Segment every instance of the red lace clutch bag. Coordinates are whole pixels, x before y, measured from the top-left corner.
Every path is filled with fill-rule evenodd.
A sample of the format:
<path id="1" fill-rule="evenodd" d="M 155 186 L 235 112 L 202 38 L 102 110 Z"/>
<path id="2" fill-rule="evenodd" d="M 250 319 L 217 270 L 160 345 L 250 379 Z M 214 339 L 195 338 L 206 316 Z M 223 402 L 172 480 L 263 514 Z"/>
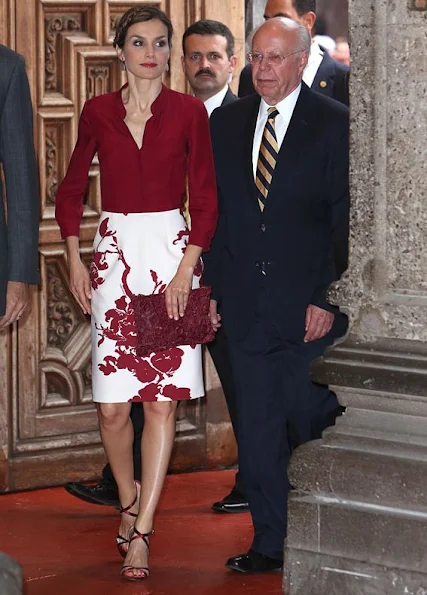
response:
<path id="1" fill-rule="evenodd" d="M 137 338 L 136 352 L 138 356 L 144 357 L 156 352 L 181 345 L 194 345 L 208 343 L 216 337 L 209 318 L 209 310 L 211 287 L 201 287 L 190 292 L 186 310 L 184 316 L 177 321 L 168 317 L 166 309 L 165 297 L 164 293 L 149 295 L 137 295 L 132 298 L 136 328 Z"/>

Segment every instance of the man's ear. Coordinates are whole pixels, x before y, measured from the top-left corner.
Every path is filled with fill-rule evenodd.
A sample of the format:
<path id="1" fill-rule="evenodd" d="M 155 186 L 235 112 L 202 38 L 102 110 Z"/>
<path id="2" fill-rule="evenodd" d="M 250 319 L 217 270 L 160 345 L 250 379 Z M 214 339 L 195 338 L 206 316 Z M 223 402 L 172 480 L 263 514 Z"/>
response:
<path id="1" fill-rule="evenodd" d="M 231 75 L 234 72 L 237 62 L 238 59 L 237 56 L 233 55 L 230 59 L 230 64 L 229 71 Z"/>
<path id="2" fill-rule="evenodd" d="M 301 20 L 302 24 L 307 27 L 311 34 L 316 20 L 316 16 L 315 13 L 310 11 L 302 15 Z"/>
<path id="3" fill-rule="evenodd" d="M 181 64 L 184 74 L 186 74 L 185 69 L 185 57 L 183 54 L 181 57 Z"/>
<path id="4" fill-rule="evenodd" d="M 304 51 L 301 55 L 300 64 L 299 63 L 300 72 L 303 72 L 305 68 L 307 65 L 309 57 L 309 53 L 308 51 Z"/>

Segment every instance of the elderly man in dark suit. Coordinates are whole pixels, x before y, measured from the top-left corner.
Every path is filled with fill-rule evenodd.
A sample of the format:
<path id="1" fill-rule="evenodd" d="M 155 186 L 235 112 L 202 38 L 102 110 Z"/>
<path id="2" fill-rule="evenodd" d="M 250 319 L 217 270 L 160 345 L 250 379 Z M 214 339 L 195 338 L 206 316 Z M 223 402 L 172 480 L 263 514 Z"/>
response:
<path id="1" fill-rule="evenodd" d="M 0 199 L 0 330 L 20 318 L 28 304 L 29 298 L 28 284 L 38 284 L 38 239 L 39 217 L 38 182 L 33 140 L 33 119 L 30 92 L 23 57 L 6 47 L 0 44 L 0 156 L 5 182 L 6 209 Z M 2 192 L 0 179 L 0 198 Z"/>
<path id="2" fill-rule="evenodd" d="M 288 482 L 286 470 L 290 455 L 289 427 L 297 434 L 299 443 L 312 439 L 318 428 L 333 423 L 338 403 L 333 393 L 314 390 L 309 375 L 310 364 L 345 328 L 340 313 L 333 310 L 325 298 L 328 287 L 346 266 L 349 200 L 348 185 L 348 107 L 312 91 L 301 80 L 309 55 L 311 40 L 307 27 L 288 18 L 272 18 L 255 32 L 250 56 L 256 93 L 213 113 L 210 120 L 217 176 L 220 214 L 218 228 L 210 252 L 205 255 L 205 281 L 214 288 L 211 315 L 213 326 L 219 327 L 218 307 L 227 334 L 237 395 L 239 464 L 243 473 L 254 527 L 253 543 L 247 553 L 228 559 L 227 567 L 245 573 L 263 572 L 281 568 L 286 531 Z"/>
<path id="3" fill-rule="evenodd" d="M 348 80 L 349 74 L 349 68 L 330 57 L 327 51 L 320 47 L 316 41 L 312 40 L 309 58 L 306 68 L 303 74 L 303 80 L 311 89 L 347 105 L 349 104 Z M 311 35 L 316 19 L 316 0 L 267 0 L 264 14 L 264 18 L 285 17 L 290 18 L 306 26 Z M 239 98 L 255 92 L 251 74 L 251 65 L 247 64 L 241 72 L 239 87 Z"/>

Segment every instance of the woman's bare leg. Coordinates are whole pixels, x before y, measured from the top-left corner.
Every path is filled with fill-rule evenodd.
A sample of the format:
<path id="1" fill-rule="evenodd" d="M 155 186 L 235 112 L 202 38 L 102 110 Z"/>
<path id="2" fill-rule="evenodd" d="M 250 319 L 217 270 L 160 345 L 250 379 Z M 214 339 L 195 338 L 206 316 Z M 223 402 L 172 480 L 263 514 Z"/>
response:
<path id="1" fill-rule="evenodd" d="M 144 404 L 144 414 L 145 418 L 141 444 L 142 458 L 142 475 L 143 479 L 138 517 L 135 522 L 135 528 L 141 533 L 149 533 L 153 528 L 154 516 L 158 503 L 167 471 L 174 442 L 176 427 L 176 414 L 177 402 L 150 402 Z M 142 539 L 135 539 L 131 544 L 124 564 L 136 567 L 148 567 L 148 549 Z M 134 575 L 139 576 L 141 572 L 133 571 Z"/>
<path id="2" fill-rule="evenodd" d="M 100 432 L 104 448 L 115 479 L 118 487 L 119 499 L 122 507 L 127 507 L 132 503 L 136 495 L 134 479 L 133 452 L 134 431 L 130 418 L 130 403 L 99 403 L 98 410 Z M 135 518 L 122 513 L 119 534 L 127 538 L 130 529 L 134 523 Z M 138 502 L 129 511 L 138 513 Z"/>

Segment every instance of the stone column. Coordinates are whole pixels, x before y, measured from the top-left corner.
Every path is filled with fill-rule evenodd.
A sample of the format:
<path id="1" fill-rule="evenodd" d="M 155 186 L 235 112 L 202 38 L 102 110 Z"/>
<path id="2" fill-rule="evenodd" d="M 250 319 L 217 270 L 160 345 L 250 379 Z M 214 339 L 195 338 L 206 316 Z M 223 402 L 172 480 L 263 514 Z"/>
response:
<path id="1" fill-rule="evenodd" d="M 323 359 L 314 363 L 313 378 L 331 386 L 348 410 L 335 426 L 326 430 L 322 439 L 302 446 L 294 453 L 289 470 L 290 480 L 296 491 L 290 496 L 288 540 L 285 549 L 285 572 L 291 595 L 427 595 L 427 181 L 427 43 L 427 0 L 350 0 L 350 33 L 352 53 L 351 92 L 351 185 L 352 207 L 349 269 L 331 298 L 349 314 L 350 330 L 344 341 L 329 350 Z"/>
<path id="2" fill-rule="evenodd" d="M 250 47 L 249 42 L 252 31 L 258 26 L 263 23 L 264 19 L 263 17 L 266 0 L 245 0 L 245 27 L 246 49 L 246 53 L 250 52 Z"/>

